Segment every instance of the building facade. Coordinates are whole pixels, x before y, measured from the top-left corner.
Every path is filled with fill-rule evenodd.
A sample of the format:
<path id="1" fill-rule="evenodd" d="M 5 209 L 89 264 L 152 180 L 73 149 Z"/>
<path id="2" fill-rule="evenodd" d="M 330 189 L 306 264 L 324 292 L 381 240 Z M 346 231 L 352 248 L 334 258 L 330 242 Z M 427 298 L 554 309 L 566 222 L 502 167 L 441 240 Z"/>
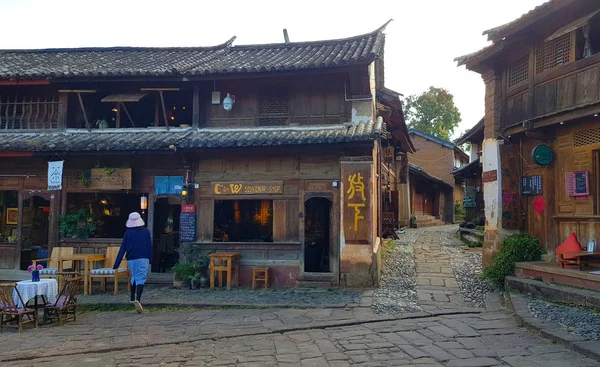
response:
<path id="1" fill-rule="evenodd" d="M 0 269 L 22 269 L 33 258 L 55 246 L 73 246 L 80 252 L 95 253 L 120 243 L 128 213 L 141 210 L 153 235 L 152 272 L 168 272 L 185 248 L 197 246 L 204 250 L 241 252 L 241 284 L 251 282 L 252 266 L 269 266 L 275 287 L 295 286 L 297 282 L 314 280 L 334 285 L 363 286 L 377 284 L 382 208 L 387 204 L 385 192 L 397 186 L 396 158 L 413 150 L 399 108 L 398 94 L 383 87 L 383 52 L 385 38 L 382 27 L 371 33 L 341 40 L 234 46 L 233 39 L 219 46 L 190 48 L 101 48 L 0 51 L 0 204 L 1 208 Z M 76 212 L 95 227 L 88 238 L 67 238 L 56 221 Z M 48 187 L 50 163 L 63 162 L 62 179 L 57 187 Z M 384 149 L 392 151 L 391 160 L 383 158 Z"/>
<path id="2" fill-rule="evenodd" d="M 552 259 L 555 247 L 574 231 L 582 243 L 596 239 L 600 231 L 598 216 L 598 188 L 600 184 L 597 154 L 600 144 L 597 133 L 600 129 L 600 45 L 598 36 L 600 3 L 596 1 L 576 0 L 567 1 L 551 0 L 512 22 L 485 32 L 492 44 L 484 49 L 457 59 L 458 63 L 481 74 L 486 86 L 483 136 L 482 174 L 486 221 L 484 248 L 484 265 L 490 262 L 503 237 L 524 230 L 540 239 Z"/>
<path id="3" fill-rule="evenodd" d="M 412 213 L 416 216 L 428 215 L 438 218 L 445 222 L 454 223 L 454 206 L 456 202 L 462 203 L 464 195 L 464 189 L 462 185 L 456 183 L 452 171 L 468 163 L 469 157 L 459 146 L 451 142 L 416 129 L 410 128 L 409 133 L 415 147 L 415 153 L 409 156 L 409 163 L 415 166 L 414 174 L 421 171 L 434 178 L 431 184 L 421 185 L 415 184 L 411 186 L 411 203 Z M 431 180 L 422 174 L 419 179 Z"/>

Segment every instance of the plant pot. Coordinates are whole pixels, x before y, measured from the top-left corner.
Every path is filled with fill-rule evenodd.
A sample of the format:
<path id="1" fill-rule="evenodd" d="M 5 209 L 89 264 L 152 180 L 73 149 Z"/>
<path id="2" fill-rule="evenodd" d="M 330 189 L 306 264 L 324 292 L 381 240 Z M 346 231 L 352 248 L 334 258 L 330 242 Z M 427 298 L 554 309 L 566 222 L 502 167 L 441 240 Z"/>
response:
<path id="1" fill-rule="evenodd" d="M 200 286 L 200 279 L 191 279 L 190 282 L 190 289 L 198 289 Z"/>
<path id="2" fill-rule="evenodd" d="M 208 286 L 209 282 L 209 278 L 206 276 L 201 276 L 199 280 L 201 289 L 202 288 L 206 288 Z"/>

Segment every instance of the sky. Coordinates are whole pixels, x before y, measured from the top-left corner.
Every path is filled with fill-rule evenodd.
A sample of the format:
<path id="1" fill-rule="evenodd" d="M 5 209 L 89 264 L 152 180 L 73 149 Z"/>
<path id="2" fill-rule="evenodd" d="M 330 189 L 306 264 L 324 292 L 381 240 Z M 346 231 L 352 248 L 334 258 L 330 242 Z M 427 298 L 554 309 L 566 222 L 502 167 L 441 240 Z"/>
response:
<path id="1" fill-rule="evenodd" d="M 270 0 L 187 1 L 173 0 L 160 1 L 114 0 L 92 1 L 86 0 L 0 0 L 0 14 L 3 14 L 0 49 L 131 46 L 209 46 L 222 43 L 237 35 L 234 45 L 283 42 L 283 28 L 287 28 L 291 42 L 349 37 L 373 31 L 390 19 L 395 20 L 386 27 L 385 72 L 386 86 L 407 96 L 421 93 L 431 86 L 446 88 L 455 96 L 455 103 L 462 114 L 462 121 L 452 137 L 456 137 L 479 121 L 484 114 L 484 85 L 480 75 L 457 67 L 454 58 L 480 49 L 488 44 L 483 31 L 510 21 L 546 1 L 542 0 L 382 0 L 375 1 L 333 0 L 274 1 Z"/>

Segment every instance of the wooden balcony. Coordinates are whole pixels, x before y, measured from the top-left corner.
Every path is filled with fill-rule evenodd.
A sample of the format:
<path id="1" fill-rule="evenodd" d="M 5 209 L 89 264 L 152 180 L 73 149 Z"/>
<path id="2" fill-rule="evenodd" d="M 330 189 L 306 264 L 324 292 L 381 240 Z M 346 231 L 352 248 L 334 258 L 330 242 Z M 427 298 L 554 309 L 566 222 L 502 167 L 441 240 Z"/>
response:
<path id="1" fill-rule="evenodd" d="M 58 99 L 58 95 L 53 97 L 37 98 L 36 99 L 30 98 L 9 97 L 5 99 L 0 99 L 0 131 L 15 130 L 39 130 L 58 129 L 60 118 L 63 112 L 62 106 Z"/>
<path id="2" fill-rule="evenodd" d="M 521 124 L 526 121 L 545 118 L 561 113 L 600 103 L 600 53 L 584 59 L 537 74 L 529 78 L 529 82 L 507 90 L 503 118 L 503 127 L 507 128 Z"/>

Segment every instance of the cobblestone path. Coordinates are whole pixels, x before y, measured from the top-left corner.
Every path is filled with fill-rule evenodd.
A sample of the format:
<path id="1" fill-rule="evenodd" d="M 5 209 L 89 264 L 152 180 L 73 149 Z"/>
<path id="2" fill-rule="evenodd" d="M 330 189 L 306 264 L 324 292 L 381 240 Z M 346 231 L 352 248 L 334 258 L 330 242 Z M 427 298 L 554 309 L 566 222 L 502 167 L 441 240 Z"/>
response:
<path id="1" fill-rule="evenodd" d="M 417 286 L 417 294 L 419 303 L 425 311 L 441 309 L 458 309 L 466 306 L 462 298 L 458 284 L 453 271 L 450 258 L 450 254 L 446 253 L 441 250 L 440 241 L 441 232 L 433 228 L 427 228 L 421 234 L 415 243 L 414 250 L 416 266 Z"/>
<path id="2" fill-rule="evenodd" d="M 448 228 L 432 228 L 418 232 L 410 249 L 411 271 L 399 274 L 410 274 L 411 281 L 395 290 L 394 296 L 386 299 L 391 302 L 400 301 L 403 306 L 394 310 L 392 315 L 374 314 L 371 304 L 376 302 L 378 292 L 364 291 L 360 302 L 343 292 L 334 295 L 336 308 L 200 309 L 169 311 L 148 311 L 140 315 L 132 311 L 94 312 L 81 314 L 75 322 L 68 322 L 65 326 L 45 325 L 38 329 L 26 328 L 21 335 L 12 330 L 0 333 L 0 366 L 7 366 L 218 366 L 255 367 L 278 366 L 322 366 L 331 367 L 354 366 L 487 366 L 600 367 L 599 363 L 530 333 L 517 325 L 511 314 L 470 307 L 464 304 L 452 267 L 450 254 L 441 250 L 442 234 L 447 234 Z M 400 298 L 405 296 L 411 300 L 402 303 Z"/>

